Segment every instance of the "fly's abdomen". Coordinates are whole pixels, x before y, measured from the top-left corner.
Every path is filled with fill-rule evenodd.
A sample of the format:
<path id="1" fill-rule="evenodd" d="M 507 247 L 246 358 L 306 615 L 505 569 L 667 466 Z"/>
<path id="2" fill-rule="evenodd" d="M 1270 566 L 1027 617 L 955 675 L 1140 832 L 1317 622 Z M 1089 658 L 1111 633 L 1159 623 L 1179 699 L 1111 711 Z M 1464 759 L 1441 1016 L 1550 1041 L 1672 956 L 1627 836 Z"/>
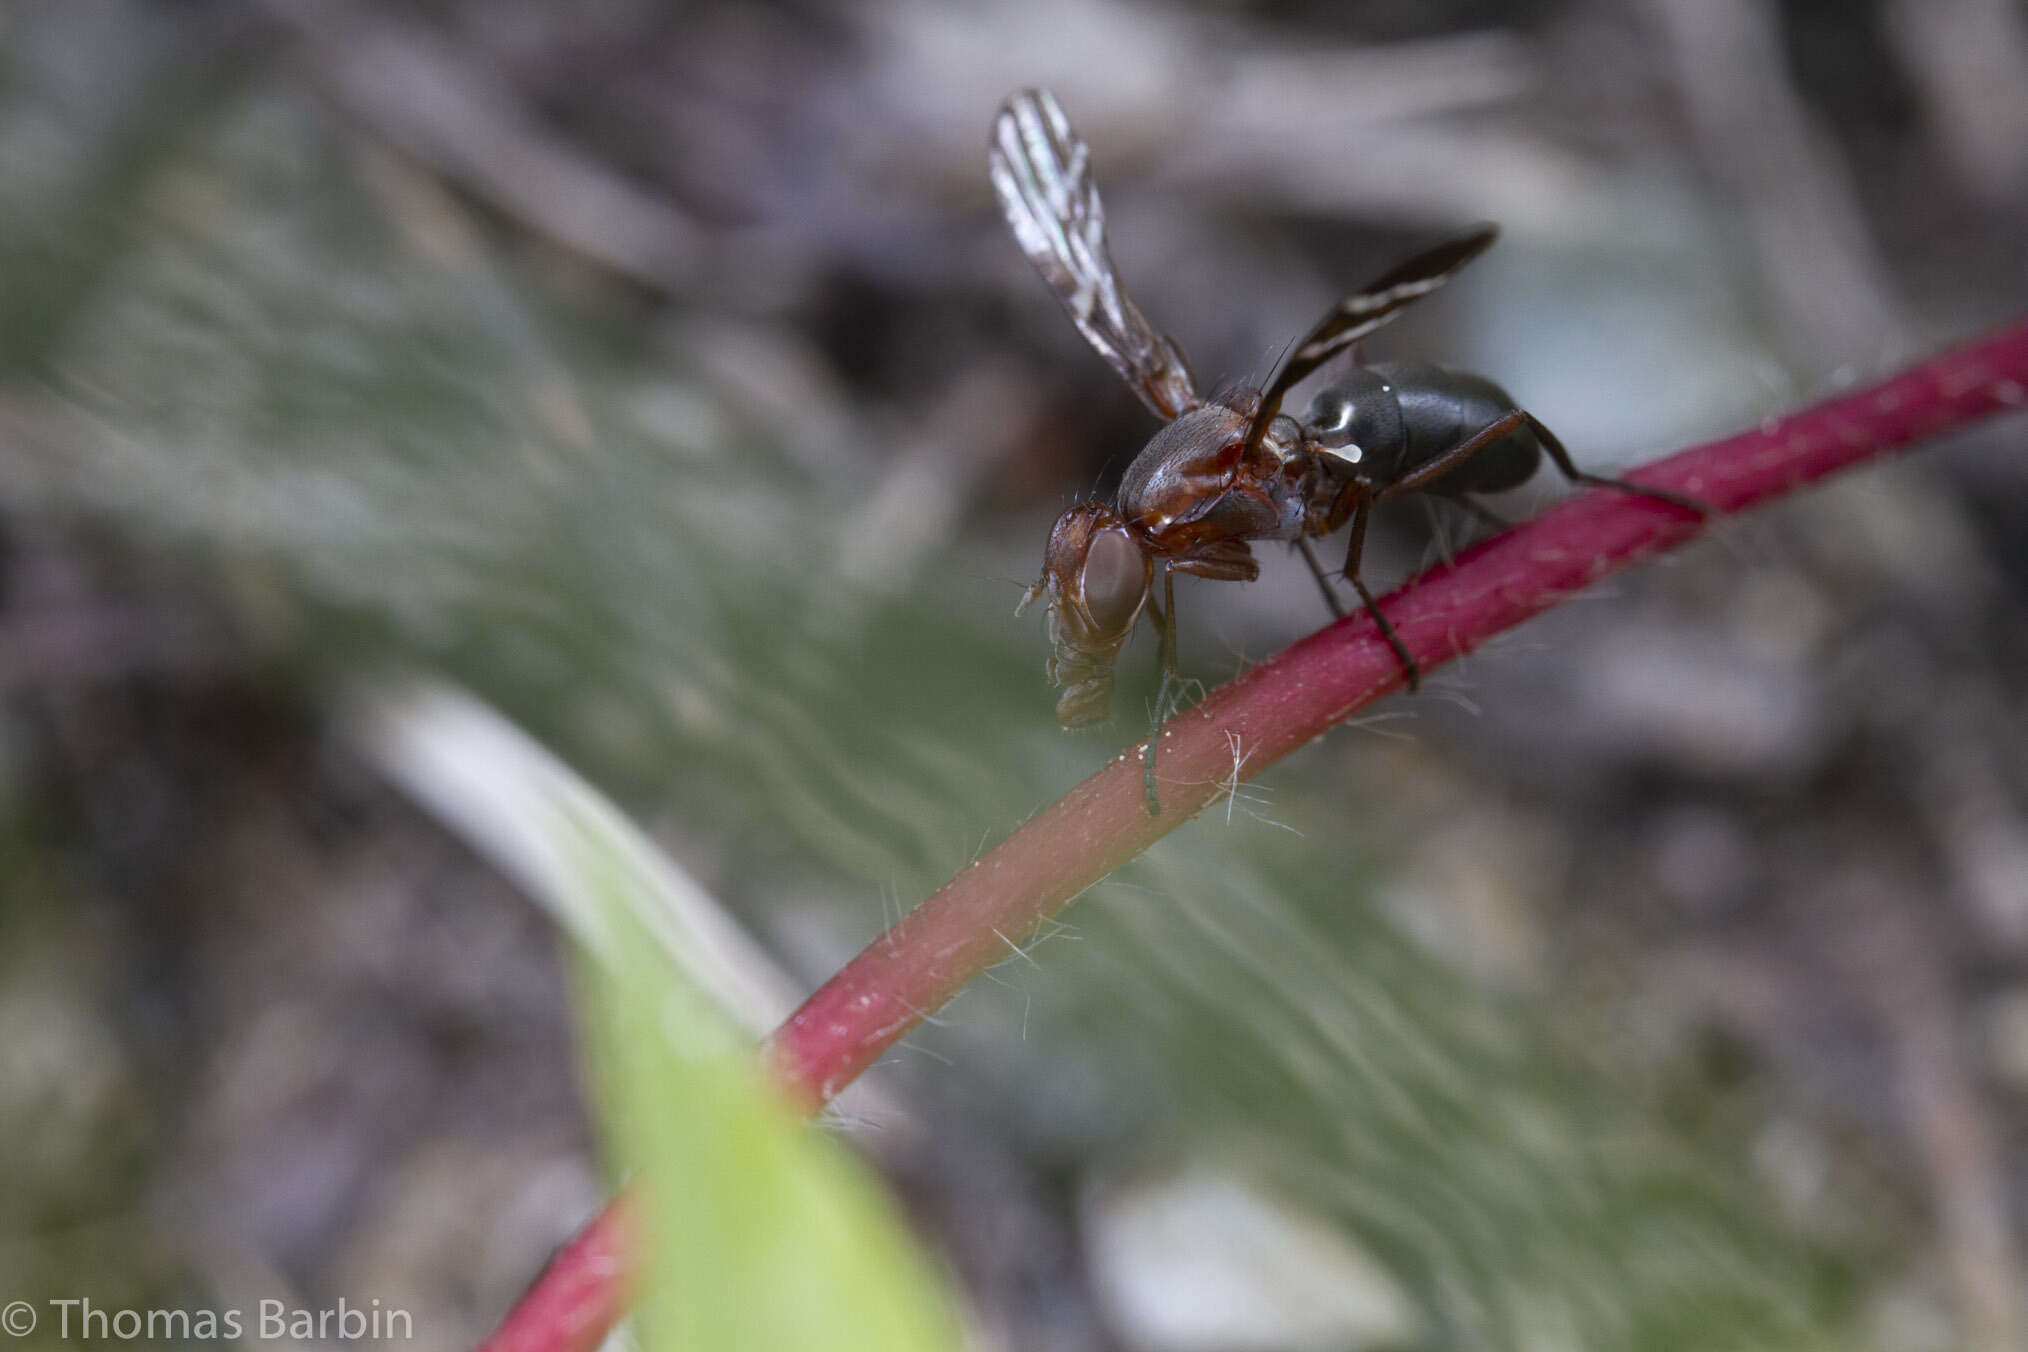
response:
<path id="1" fill-rule="evenodd" d="M 1502 388 L 1481 376 L 1432 365 L 1403 363 L 1374 368 L 1385 372 L 1402 412 L 1408 448 L 1401 467 L 1405 470 L 1426 464 L 1518 407 Z M 1467 465 L 1429 485 L 1428 492 L 1451 496 L 1466 492 L 1500 492 L 1523 484 L 1533 475 L 1543 455 L 1537 437 L 1524 425 L 1476 455 Z"/>

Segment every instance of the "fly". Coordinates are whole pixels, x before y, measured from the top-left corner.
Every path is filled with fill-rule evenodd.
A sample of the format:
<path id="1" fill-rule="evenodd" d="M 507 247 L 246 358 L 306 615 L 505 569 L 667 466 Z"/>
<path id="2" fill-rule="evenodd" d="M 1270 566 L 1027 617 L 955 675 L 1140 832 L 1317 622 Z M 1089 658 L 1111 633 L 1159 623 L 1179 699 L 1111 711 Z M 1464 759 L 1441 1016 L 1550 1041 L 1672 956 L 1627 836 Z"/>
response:
<path id="1" fill-rule="evenodd" d="M 1310 541 L 1351 526 L 1343 573 L 1403 666 L 1410 691 L 1419 685 L 1419 669 L 1361 577 L 1361 555 L 1373 506 L 1414 491 L 1451 497 L 1482 511 L 1469 495 L 1515 488 L 1532 477 L 1545 457 L 1570 481 L 1656 498 L 1702 514 L 1710 509 L 1691 498 L 1580 470 L 1551 430 L 1489 379 L 1429 363 L 1358 364 L 1356 345 L 1446 282 L 1494 243 L 1498 227 L 1484 223 L 1408 259 L 1336 304 L 1293 349 L 1264 389 L 1242 386 L 1202 399 L 1175 343 L 1152 327 L 1125 293 L 1111 260 L 1089 153 L 1048 91 L 1030 90 L 1009 99 L 996 119 L 988 166 L 1002 211 L 1018 243 L 1086 339 L 1165 424 L 1130 464 L 1111 503 L 1085 502 L 1064 511 L 1049 535 L 1041 578 L 1024 596 L 1022 608 L 1047 595 L 1053 652 L 1048 671 L 1061 690 L 1056 715 L 1066 728 L 1088 725 L 1108 717 L 1116 659 L 1144 612 L 1157 628 L 1164 676 L 1153 719 L 1158 732 L 1178 683 L 1173 576 L 1178 573 L 1226 581 L 1252 581 L 1260 574 L 1252 541 L 1285 541 L 1300 549 L 1334 614 L 1346 613 Z M 1352 369 L 1316 396 L 1300 419 L 1281 412 L 1290 388 L 1343 352 L 1354 356 Z M 1152 734 L 1144 760 L 1149 812 L 1158 815 Z"/>

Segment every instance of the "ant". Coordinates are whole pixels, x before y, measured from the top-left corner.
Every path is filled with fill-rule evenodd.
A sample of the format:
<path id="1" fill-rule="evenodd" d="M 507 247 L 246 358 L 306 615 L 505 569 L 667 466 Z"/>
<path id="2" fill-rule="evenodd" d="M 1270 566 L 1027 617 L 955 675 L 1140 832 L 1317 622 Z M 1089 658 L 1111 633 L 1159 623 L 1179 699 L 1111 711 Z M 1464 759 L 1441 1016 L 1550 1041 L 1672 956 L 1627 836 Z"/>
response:
<path id="1" fill-rule="evenodd" d="M 1178 682 L 1173 576 L 1178 573 L 1225 581 L 1253 581 L 1260 575 L 1252 540 L 1288 541 L 1299 547 L 1334 615 L 1346 614 L 1309 541 L 1351 525 L 1343 573 L 1404 667 L 1408 689 L 1418 687 L 1420 670 L 1361 577 L 1361 555 L 1373 506 L 1414 491 L 1452 498 L 1497 521 L 1468 495 L 1515 488 L 1533 477 L 1545 456 L 1568 480 L 1658 499 L 1708 516 L 1709 506 L 1690 497 L 1580 470 L 1548 427 L 1485 377 L 1426 363 L 1358 364 L 1317 395 L 1300 419 L 1281 413 L 1283 397 L 1302 379 L 1365 338 L 1445 283 L 1495 242 L 1498 227 L 1486 223 L 1413 256 L 1335 305 L 1293 349 L 1263 390 L 1241 385 L 1202 400 L 1176 344 L 1149 325 L 1122 288 L 1110 256 L 1088 150 L 1047 90 L 1028 90 L 1009 99 L 996 118 L 988 168 L 1005 218 L 1017 241 L 1086 339 L 1165 424 L 1131 462 L 1111 503 L 1085 502 L 1063 512 L 1050 533 L 1041 579 L 1025 594 L 1020 610 L 1047 593 L 1053 651 L 1048 672 L 1062 690 L 1056 716 L 1068 728 L 1106 718 L 1117 657 L 1144 610 L 1157 627 L 1164 676 L 1153 719 L 1158 732 Z M 1154 779 L 1155 736 L 1144 757 L 1148 811 L 1159 815 Z"/>

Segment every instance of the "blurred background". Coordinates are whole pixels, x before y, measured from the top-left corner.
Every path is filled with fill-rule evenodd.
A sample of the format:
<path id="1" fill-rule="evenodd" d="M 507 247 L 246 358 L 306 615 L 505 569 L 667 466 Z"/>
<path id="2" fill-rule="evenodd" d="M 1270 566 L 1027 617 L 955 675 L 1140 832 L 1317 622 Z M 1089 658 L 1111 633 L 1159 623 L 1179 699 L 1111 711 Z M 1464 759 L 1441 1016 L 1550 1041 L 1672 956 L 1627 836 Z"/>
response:
<path id="1" fill-rule="evenodd" d="M 434 718 L 415 682 L 497 711 L 610 796 L 808 989 L 955 869 L 1140 734 L 1155 661 L 1146 639 L 1128 650 L 1112 726 L 1059 732 L 1040 618 L 1010 614 L 1064 505 L 1107 489 L 1154 428 L 1013 248 L 990 198 L 983 147 L 1001 98 L 1046 83 L 1092 146 L 1122 277 L 1209 385 L 1256 375 L 1337 296 L 1445 231 L 1497 219 L 1501 246 L 1370 349 L 1486 371 L 1602 470 L 1766 418 L 2028 311 L 2028 16 L 2014 0 L 1388 0 L 658 3 L 19 0 L 0 9 L 0 1299 L 85 1295 L 107 1308 L 380 1300 L 415 1313 L 416 1345 L 455 1349 L 481 1336 L 606 1189 L 576 1049 L 564 941 L 453 788 L 412 798 L 419 754 L 361 708 Z M 1724 527 L 1692 550 L 1569 604 L 1277 767 L 1091 894 L 878 1068 L 901 1125 L 857 1130 L 962 1293 L 977 1346 L 1020 1350 L 2028 1347 L 2028 455 L 2013 419 Z M 1301 563 L 1273 554 L 1258 585 L 1182 584 L 1186 672 L 1215 684 L 1323 621 Z M 1369 579 L 1389 583 L 1470 536 L 1470 522 L 1407 503 L 1369 549 Z M 1559 490 L 1544 482 L 1501 505 L 1522 516 Z"/>

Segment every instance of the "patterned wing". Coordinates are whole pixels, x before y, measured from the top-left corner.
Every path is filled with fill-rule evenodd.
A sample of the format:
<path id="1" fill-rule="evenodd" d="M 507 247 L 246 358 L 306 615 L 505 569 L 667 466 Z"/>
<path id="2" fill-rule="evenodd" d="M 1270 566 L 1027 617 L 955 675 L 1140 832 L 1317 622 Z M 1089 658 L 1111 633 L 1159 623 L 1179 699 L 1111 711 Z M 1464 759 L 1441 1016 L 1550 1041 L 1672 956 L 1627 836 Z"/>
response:
<path id="1" fill-rule="evenodd" d="M 1499 229 L 1489 222 L 1404 261 L 1360 291 L 1343 299 L 1295 349 L 1277 384 L 1285 390 L 1331 358 L 1394 319 L 1404 308 L 1439 288 L 1495 241 Z"/>
<path id="2" fill-rule="evenodd" d="M 1046 90 L 1029 90 L 1012 97 L 997 115 L 988 167 L 1004 216 L 1024 253 L 1033 262 L 1086 339 L 1157 415 L 1168 421 L 1200 403 L 1183 359 L 1173 342 L 1153 329 L 1123 291 L 1108 251 L 1102 205 L 1090 172 L 1089 147 L 1073 133 L 1060 107 Z"/>
<path id="3" fill-rule="evenodd" d="M 1278 411 L 1283 395 L 1311 372 L 1397 317 L 1406 307 L 1441 287 L 1456 273 L 1491 246 L 1498 234 L 1497 226 L 1487 222 L 1408 259 L 1338 303 L 1295 348 L 1270 385 L 1248 440 L 1257 441 Z"/>

